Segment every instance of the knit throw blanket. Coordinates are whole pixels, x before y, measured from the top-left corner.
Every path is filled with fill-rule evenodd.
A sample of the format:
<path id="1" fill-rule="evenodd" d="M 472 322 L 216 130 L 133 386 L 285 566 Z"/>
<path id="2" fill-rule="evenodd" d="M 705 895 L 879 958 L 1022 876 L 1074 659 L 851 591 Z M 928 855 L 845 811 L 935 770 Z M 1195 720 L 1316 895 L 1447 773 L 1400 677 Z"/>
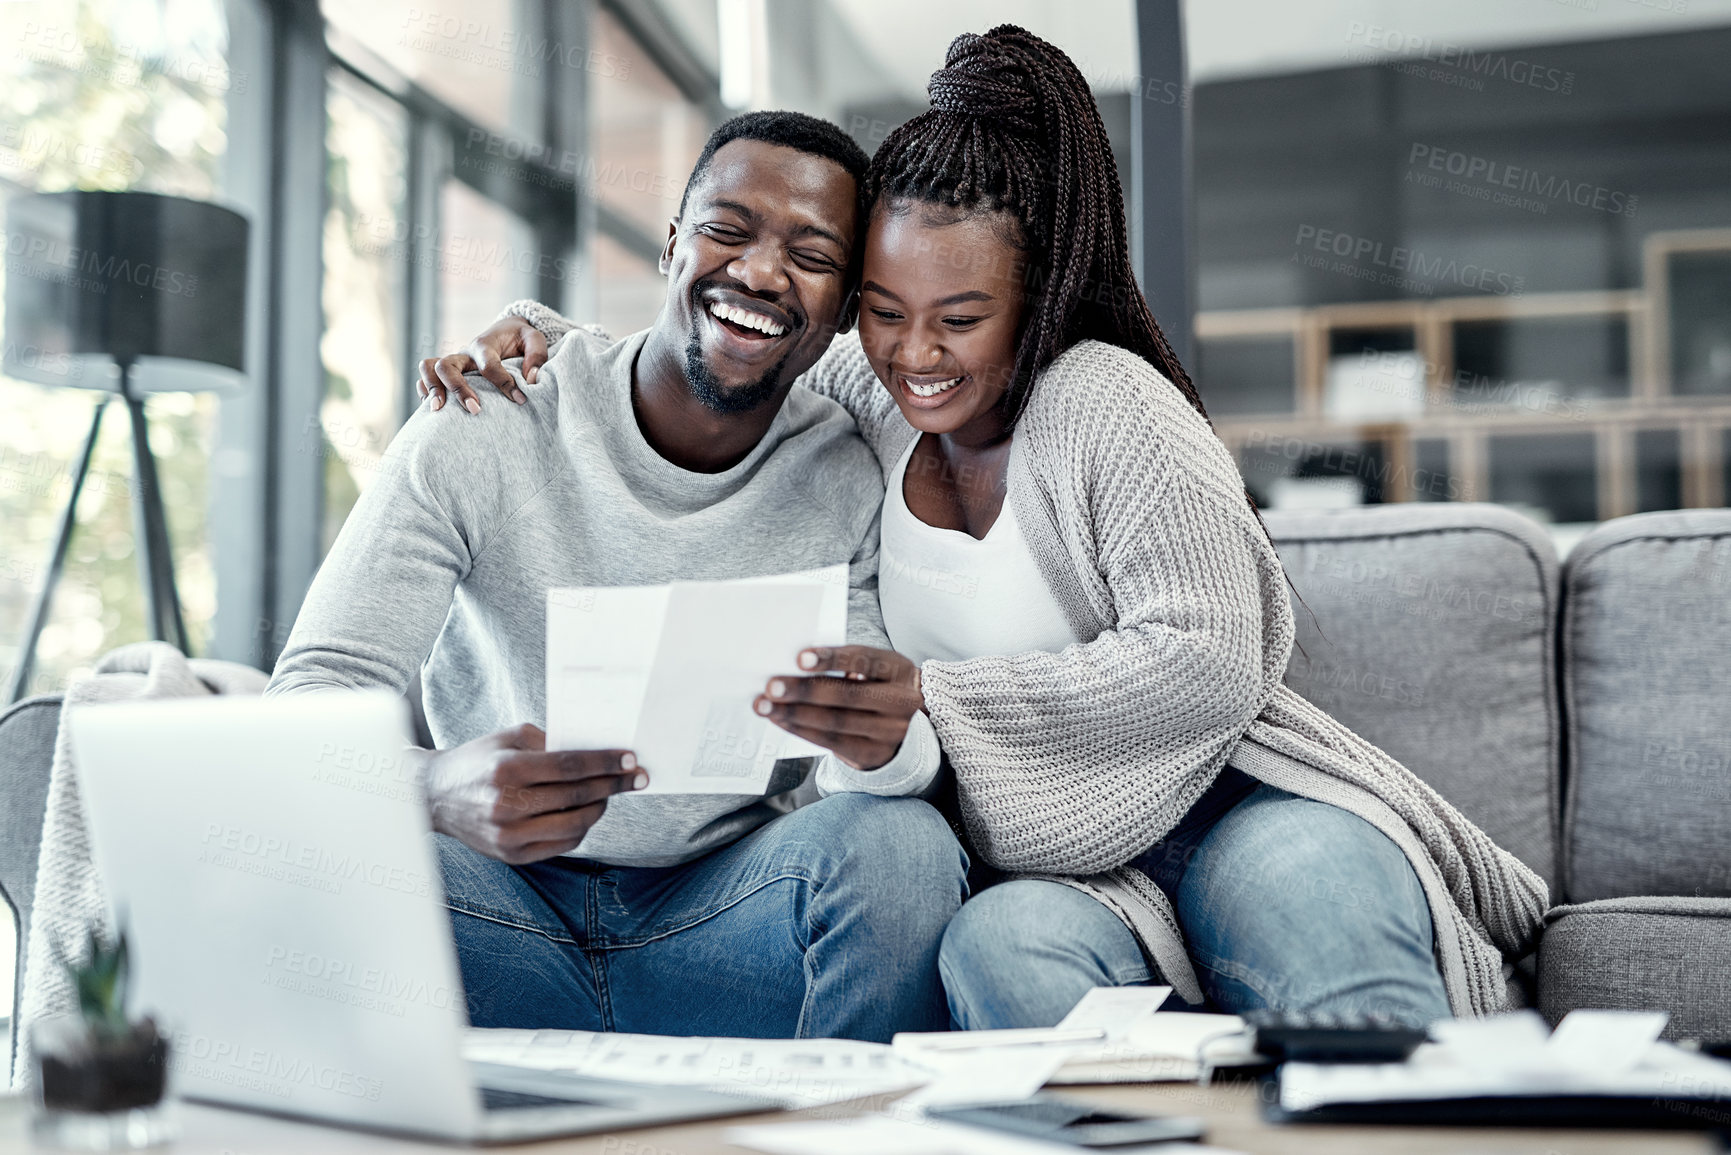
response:
<path id="1" fill-rule="evenodd" d="M 167 642 L 145 642 L 118 648 L 101 658 L 91 676 L 72 682 L 65 694 L 47 796 L 34 905 L 27 941 L 24 987 L 13 1025 L 17 1041 L 12 1081 L 15 1089 L 29 1089 L 34 1078 L 29 1042 L 31 1025 L 45 1018 L 76 1011 L 76 998 L 64 969 L 56 962 L 56 947 L 68 957 L 76 957 L 91 927 L 112 932 L 104 890 L 93 860 L 80 796 L 67 716 L 86 705 L 156 698 L 175 698 L 229 693 L 260 694 L 269 676 L 251 667 L 223 661 L 189 659 Z"/>
<path id="2" fill-rule="evenodd" d="M 952 768 L 971 845 L 988 863 L 1011 874 L 1051 878 L 1095 895 L 1131 928 L 1166 981 L 1192 1003 L 1203 998 L 1170 902 L 1152 880 L 1125 865 L 1165 836 L 1228 764 L 1288 792 L 1341 807 L 1367 819 L 1404 851 L 1430 900 L 1438 964 L 1455 1014 L 1482 1016 L 1508 1007 L 1505 962 L 1532 952 L 1549 902 L 1545 883 L 1407 768 L 1283 684 L 1294 632 L 1284 570 L 1246 496 L 1237 464 L 1207 422 L 1150 363 L 1122 348 L 1091 340 L 1076 343 L 1040 374 L 1017 426 L 1008 465 L 1005 516 L 1015 516 L 1036 562 L 1081 643 L 1064 650 L 923 663 L 925 705 Z M 915 434 L 875 376 L 856 335 L 839 337 L 800 383 L 847 408 L 888 475 Z M 573 324 L 545 306 L 521 300 L 505 308 L 556 340 Z"/>

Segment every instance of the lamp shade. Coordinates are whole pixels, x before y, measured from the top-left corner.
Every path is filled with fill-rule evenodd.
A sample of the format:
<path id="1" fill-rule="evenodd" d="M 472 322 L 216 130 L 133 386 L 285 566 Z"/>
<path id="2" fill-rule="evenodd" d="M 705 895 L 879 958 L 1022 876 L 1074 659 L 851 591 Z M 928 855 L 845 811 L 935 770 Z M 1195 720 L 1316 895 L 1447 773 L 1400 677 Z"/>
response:
<path id="1" fill-rule="evenodd" d="M 70 191 L 16 196 L 9 201 L 5 249 L 5 371 L 10 375 L 42 383 L 113 389 L 114 373 L 89 371 L 92 358 L 128 366 L 161 358 L 234 371 L 225 380 L 244 372 L 248 222 L 236 212 L 207 202 L 143 192 Z M 180 374 L 180 389 L 207 388 L 210 377 L 195 372 Z"/>

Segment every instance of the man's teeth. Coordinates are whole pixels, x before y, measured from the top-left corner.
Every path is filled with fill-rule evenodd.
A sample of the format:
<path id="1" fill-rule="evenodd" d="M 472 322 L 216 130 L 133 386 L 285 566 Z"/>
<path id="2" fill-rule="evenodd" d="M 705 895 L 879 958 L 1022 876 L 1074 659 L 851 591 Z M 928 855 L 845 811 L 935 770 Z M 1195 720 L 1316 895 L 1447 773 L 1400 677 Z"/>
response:
<path id="1" fill-rule="evenodd" d="M 917 396 L 927 398 L 935 396 L 959 384 L 962 378 L 959 377 L 925 385 L 907 381 L 908 388 Z"/>
<path id="2" fill-rule="evenodd" d="M 715 316 L 741 326 L 762 332 L 774 338 L 786 333 L 786 327 L 761 314 L 755 313 L 736 306 L 715 302 L 709 306 L 710 312 Z"/>

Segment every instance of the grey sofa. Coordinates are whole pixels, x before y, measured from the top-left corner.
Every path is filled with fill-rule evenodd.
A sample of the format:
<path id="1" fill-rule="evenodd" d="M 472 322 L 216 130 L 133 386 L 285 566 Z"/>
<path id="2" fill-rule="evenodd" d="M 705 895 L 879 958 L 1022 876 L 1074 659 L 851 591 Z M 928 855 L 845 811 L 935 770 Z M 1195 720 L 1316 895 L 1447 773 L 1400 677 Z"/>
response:
<path id="1" fill-rule="evenodd" d="M 1514 979 L 1522 994 L 1553 1021 L 1577 1006 L 1668 1010 L 1671 1036 L 1731 1041 L 1731 602 L 1731 509 L 1636 515 L 1604 523 L 1577 545 L 1560 571 L 1550 540 L 1536 523 L 1497 507 L 1466 504 L 1382 506 L 1328 513 L 1271 513 L 1266 517 L 1297 593 L 1298 643 L 1286 680 L 1302 693 L 1399 758 L 1550 883 L 1553 904 L 1536 958 L 1525 961 Z"/>
<path id="2" fill-rule="evenodd" d="M 1511 980 L 1515 993 L 1554 1020 L 1575 1007 L 1657 1008 L 1672 1012 L 1670 1035 L 1731 1041 L 1731 714 L 1726 667 L 1731 660 L 1731 509 L 1643 515 L 1608 522 L 1579 544 L 1561 571 L 1549 539 L 1536 523 L 1496 506 L 1409 503 L 1326 513 L 1269 513 L 1266 518 L 1294 585 L 1299 640 L 1287 675 L 1290 684 L 1408 765 L 1549 883 L 1555 905 L 1536 958 L 1525 960 Z M 0 715 L 0 888 L 27 919 L 59 702 L 42 697 Z"/>

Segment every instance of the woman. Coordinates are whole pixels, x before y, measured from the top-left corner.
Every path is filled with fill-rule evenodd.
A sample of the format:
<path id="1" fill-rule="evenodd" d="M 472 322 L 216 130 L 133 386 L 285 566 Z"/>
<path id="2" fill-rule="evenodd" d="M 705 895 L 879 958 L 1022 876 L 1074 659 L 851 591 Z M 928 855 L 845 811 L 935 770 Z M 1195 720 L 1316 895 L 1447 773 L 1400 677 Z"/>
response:
<path id="1" fill-rule="evenodd" d="M 1412 1020 L 1497 1011 L 1507 1003 L 1504 960 L 1530 951 L 1547 904 L 1544 884 L 1402 766 L 1281 684 L 1294 634 L 1283 571 L 1233 463 L 1137 288 L 1129 264 L 1122 196 L 1102 122 L 1085 80 L 1062 51 L 1014 26 L 957 38 L 929 88 L 932 108 L 885 139 L 867 176 L 868 217 L 857 342 L 839 338 L 805 381 L 849 409 L 886 470 L 879 591 L 890 640 L 919 667 L 925 707 L 949 761 L 973 849 L 1013 878 L 970 900 L 948 929 L 940 962 L 956 1026 L 967 1028 L 1052 1025 L 1092 986 L 1166 982 L 1191 1005 L 1389 1014 Z M 807 735 L 793 678 L 787 693 L 759 700 L 783 726 Z M 521 329 L 505 323 L 482 337 L 498 353 L 522 348 Z M 522 306 L 553 339 L 571 324 L 533 304 Z M 425 363 L 422 389 L 444 390 Z"/>

